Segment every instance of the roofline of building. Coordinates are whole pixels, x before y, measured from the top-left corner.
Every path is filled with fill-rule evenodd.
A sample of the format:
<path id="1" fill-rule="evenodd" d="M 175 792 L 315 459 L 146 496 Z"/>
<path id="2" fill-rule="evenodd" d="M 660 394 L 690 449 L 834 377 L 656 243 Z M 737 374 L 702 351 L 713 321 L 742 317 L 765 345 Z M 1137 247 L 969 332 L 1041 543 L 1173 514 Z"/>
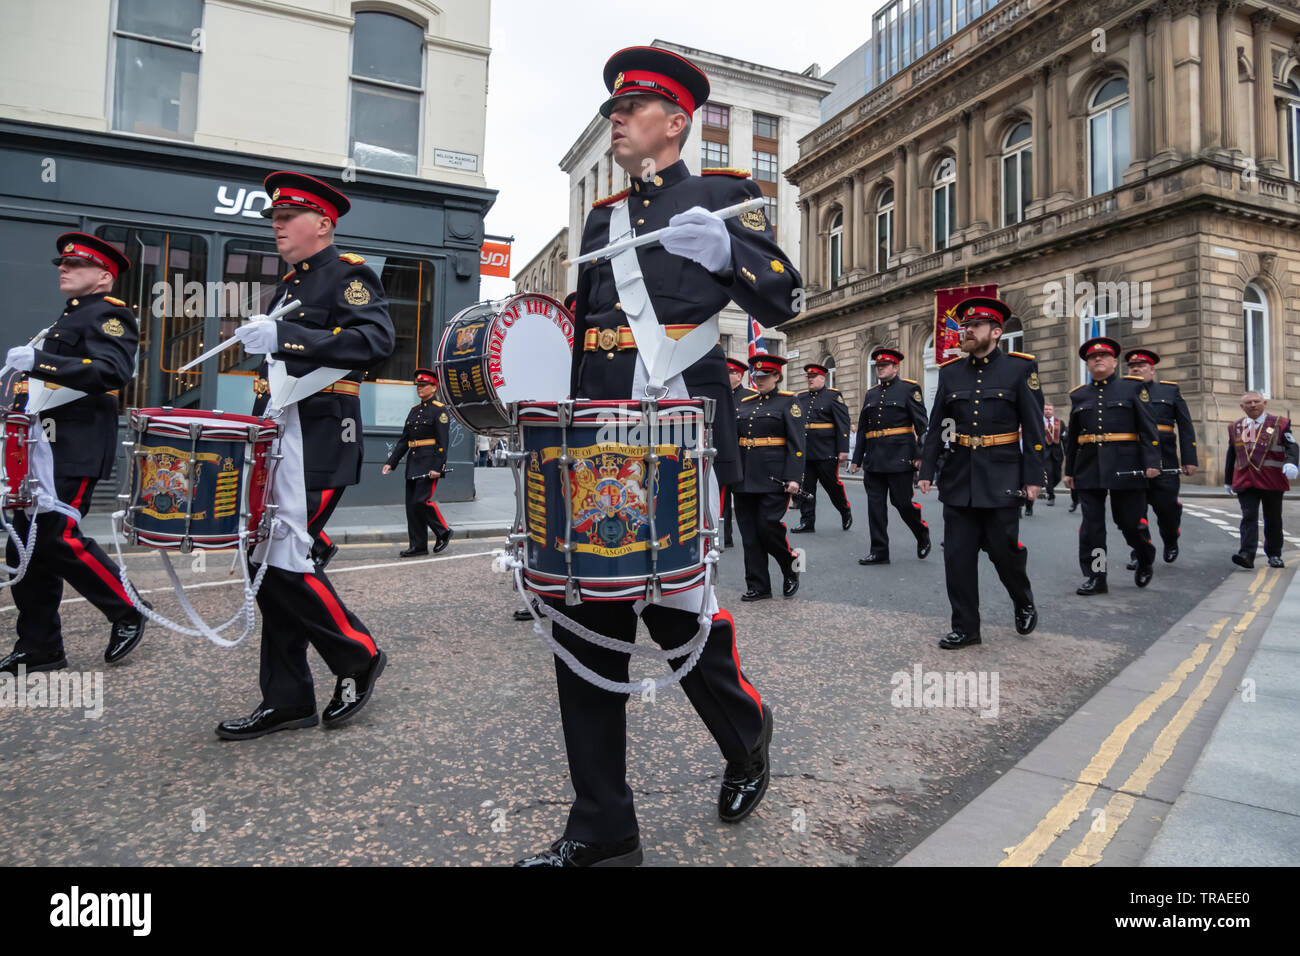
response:
<path id="1" fill-rule="evenodd" d="M 519 271 L 516 275 L 512 276 L 512 281 L 518 282 L 520 276 L 534 265 L 546 254 L 562 235 L 566 233 L 569 227 L 565 225 L 554 236 L 544 244 L 541 248 Z"/>

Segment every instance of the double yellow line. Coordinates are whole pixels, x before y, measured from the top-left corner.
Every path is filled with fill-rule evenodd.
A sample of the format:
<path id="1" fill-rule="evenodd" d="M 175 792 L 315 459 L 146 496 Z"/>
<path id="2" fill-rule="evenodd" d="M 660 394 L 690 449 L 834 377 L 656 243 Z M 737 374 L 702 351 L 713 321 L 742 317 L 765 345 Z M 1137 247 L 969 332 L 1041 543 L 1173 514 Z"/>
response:
<path id="1" fill-rule="evenodd" d="M 1252 608 L 1244 612 L 1229 633 L 1192 693 L 1160 732 L 1138 766 L 1107 803 L 1097 821 L 1063 862 L 1062 866 L 1090 866 L 1096 864 L 1137 801 L 1172 754 L 1183 733 L 1221 679 L 1223 671 L 1239 647 L 1244 633 L 1269 599 L 1269 595 L 1282 573 L 1280 569 L 1260 568 L 1248 590 L 1253 597 Z M 1158 711 L 1199 667 L 1228 624 L 1229 617 L 1217 619 L 1206 632 L 1206 638 L 1170 674 L 1162 684 L 1137 705 L 1104 740 L 1069 792 L 1042 818 L 1032 832 L 1018 844 L 1005 850 L 1007 855 L 999 866 L 1033 866 L 1080 816 L 1125 749 L 1135 731 Z"/>

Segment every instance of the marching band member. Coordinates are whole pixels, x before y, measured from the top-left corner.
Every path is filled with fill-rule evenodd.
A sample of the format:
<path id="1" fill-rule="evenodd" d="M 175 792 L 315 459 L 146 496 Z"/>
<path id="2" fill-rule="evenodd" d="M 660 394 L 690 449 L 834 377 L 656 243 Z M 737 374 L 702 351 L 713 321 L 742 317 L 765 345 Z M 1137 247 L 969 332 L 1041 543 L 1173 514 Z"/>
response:
<path id="1" fill-rule="evenodd" d="M 750 359 L 757 393 L 744 399 L 737 413 L 743 480 L 735 487 L 736 511 L 743 541 L 747 590 L 740 599 L 749 602 L 773 597 L 769 572 L 769 555 L 777 560 L 783 575 L 782 597 L 793 597 L 799 586 L 799 577 L 782 518 L 788 506 L 788 495 L 799 492 L 806 458 L 802 408 L 794 393 L 777 389 L 787 359 L 759 352 Z"/>
<path id="2" fill-rule="evenodd" d="M 728 357 L 727 362 L 729 378 L 734 402 L 737 409 L 746 397 L 756 394 L 755 390 L 743 384 L 744 377 L 748 371 L 748 366 L 736 359 Z M 724 536 L 724 548 L 733 548 L 732 521 L 734 504 L 732 485 L 722 485 L 723 500 L 721 514 Z"/>
<path id="3" fill-rule="evenodd" d="M 637 399 L 649 392 L 650 370 L 635 341 L 639 336 L 661 355 L 669 338 L 695 360 L 663 384 L 668 396 L 710 398 L 717 404 L 713 422 L 714 472 L 720 486 L 739 481 L 735 410 L 714 317 L 729 299 L 764 324 L 774 325 L 794 317 L 794 295 L 801 282 L 760 209 L 725 221 L 711 212 L 761 195 L 756 185 L 736 170 L 706 170 L 703 176 L 691 175 L 680 155 L 695 109 L 707 99 L 710 84 L 704 74 L 686 59 L 664 50 L 638 46 L 616 53 L 605 65 L 604 78 L 611 95 L 600 111 L 610 119 L 612 156 L 631 178 L 631 188 L 593 204 L 581 242 L 583 252 L 605 247 L 618 235 L 667 227 L 661 241 L 579 267 L 571 393 L 574 399 Z M 632 793 L 625 780 L 625 695 L 616 695 L 588 684 L 556 658 L 559 702 L 575 798 L 563 836 L 544 852 L 520 862 L 526 866 L 635 865 L 642 857 Z M 772 731 L 772 713 L 740 670 L 732 620 L 728 612 L 717 609 L 702 657 L 681 685 L 727 759 L 718 805 L 720 819 L 731 823 L 747 817 L 765 794 L 769 777 L 768 749 Z M 642 616 L 654 640 L 664 647 L 681 646 L 697 632 L 698 596 L 691 590 L 688 603 L 669 599 L 646 606 Z M 590 602 L 569 608 L 550 598 L 547 602 L 602 635 L 633 642 L 638 620 L 632 603 Z M 613 680 L 627 681 L 628 656 L 592 647 L 556 623 L 552 634 L 575 656 Z M 717 603 L 708 594 L 705 613 Z M 684 341 L 701 325 L 692 343 Z"/>
<path id="4" fill-rule="evenodd" d="M 800 405 L 806 431 L 806 454 L 803 491 L 807 495 L 800 500 L 801 524 L 790 533 L 815 533 L 816 488 L 819 483 L 825 489 L 832 504 L 840 515 L 843 530 L 849 530 L 854 520 L 843 484 L 838 477 L 839 464 L 848 458 L 849 414 L 840 391 L 826 386 L 828 368 L 816 363 L 810 363 L 804 367 L 809 387 L 795 396 L 796 402 Z"/>
<path id="5" fill-rule="evenodd" d="M 1234 564 L 1252 569 L 1258 545 L 1258 516 L 1262 503 L 1265 534 L 1264 550 L 1270 567 L 1282 568 L 1283 529 L 1282 516 L 1283 496 L 1300 472 L 1300 450 L 1293 436 L 1290 419 L 1265 413 L 1267 402 L 1258 391 L 1249 391 L 1242 396 L 1241 406 L 1245 416 L 1229 426 L 1229 441 L 1224 473 L 1229 491 L 1237 495 L 1242 514 L 1239 550 L 1231 557 Z"/>
<path id="6" fill-rule="evenodd" d="M 278 253 L 295 268 L 282 279 L 274 301 L 301 300 L 302 308 L 277 322 L 258 316 L 235 331 L 248 354 L 264 354 L 283 362 L 288 375 L 301 379 L 321 367 L 351 369 L 344 377 L 297 402 L 289 411 L 301 424 L 300 459 L 296 452 L 278 464 L 274 493 L 303 493 L 306 501 L 279 501 L 282 516 L 305 508 L 304 537 L 316 538 L 347 486 L 358 483 L 363 458 L 360 386 L 363 371 L 391 354 L 395 337 L 381 282 L 358 254 L 340 253 L 332 241 L 338 219 L 350 209 L 350 201 L 336 189 L 309 176 L 278 171 L 267 176 L 264 187 L 273 200 L 263 214 L 272 220 Z M 387 659 L 361 621 L 345 607 L 322 570 L 309 561 L 309 545 L 293 555 L 273 542 L 257 556 L 271 565 L 256 599 L 263 616 L 260 679 L 262 700 L 249 717 L 222 722 L 215 732 L 223 739 L 246 740 L 284 729 L 315 726 L 322 717 L 326 726 L 336 726 L 353 717 L 367 702 Z M 306 651 L 310 642 L 337 677 L 334 695 L 319 718 Z M 280 407 L 272 383 L 271 408 Z"/>
<path id="7" fill-rule="evenodd" d="M 449 439 L 449 417 L 444 405 L 434 399 L 438 383 L 437 373 L 428 369 L 416 369 L 414 379 L 420 401 L 408 412 L 403 431 L 382 470 L 383 475 L 390 474 L 410 450 L 406 472 L 406 508 L 409 549 L 399 553 L 402 558 L 428 554 L 428 529 L 433 528 L 435 535 L 434 553 L 441 553 L 447 546 L 452 534 L 434 500 L 438 481 L 445 470 Z"/>
<path id="8" fill-rule="evenodd" d="M 86 515 L 97 482 L 109 478 L 118 447 L 118 391 L 133 378 L 138 338 L 136 319 L 123 301 L 109 295 L 115 281 L 131 264 L 114 246 L 94 236 L 73 232 L 61 235 L 56 243 L 60 290 L 67 296 L 66 308 L 44 336 L 40 347 L 20 346 L 8 350 L 6 365 L 28 373 L 30 390 L 40 382 L 86 394 L 40 415 L 53 457 L 54 490 L 59 500 Z M 15 673 L 20 665 L 30 672 L 66 668 L 59 611 L 65 581 L 106 616 L 112 625 L 104 660 L 117 663 L 139 644 L 145 627 L 145 616 L 133 606 L 120 581 L 120 571 L 94 540 L 83 535 L 76 520 L 55 510 L 37 514 L 36 542 L 25 576 L 10 589 L 17 609 L 17 641 L 13 652 L 0 660 L 0 672 Z M 12 522 L 25 542 L 30 522 L 25 511 L 16 510 Z M 12 538 L 6 545 L 7 563 L 13 568 L 19 560 Z"/>

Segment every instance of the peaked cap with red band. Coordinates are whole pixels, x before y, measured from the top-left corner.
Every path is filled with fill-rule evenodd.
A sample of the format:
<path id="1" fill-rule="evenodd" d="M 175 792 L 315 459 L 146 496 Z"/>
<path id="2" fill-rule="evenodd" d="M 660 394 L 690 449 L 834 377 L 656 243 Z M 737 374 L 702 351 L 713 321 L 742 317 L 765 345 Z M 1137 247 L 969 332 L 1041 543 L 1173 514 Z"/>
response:
<path id="1" fill-rule="evenodd" d="M 1144 361 L 1149 363 L 1153 366 L 1159 364 L 1160 358 L 1156 352 L 1147 348 L 1136 348 L 1128 351 L 1124 356 L 1125 362 L 1131 364 L 1135 361 L 1141 362 Z"/>
<path id="2" fill-rule="evenodd" d="M 51 260 L 54 265 L 59 265 L 65 260 L 72 260 L 78 262 L 89 262 L 111 273 L 115 279 L 130 266 L 129 260 L 117 249 L 106 241 L 94 236 L 78 232 L 69 232 L 59 236 L 56 241 L 56 249 L 59 254 Z"/>
<path id="3" fill-rule="evenodd" d="M 828 369 L 823 365 L 815 363 L 810 363 L 804 366 L 805 375 L 822 375 L 824 376 L 828 374 Z"/>
<path id="4" fill-rule="evenodd" d="M 757 353 L 749 359 L 750 369 L 756 374 L 780 374 L 787 363 L 787 359 L 781 356 L 764 353 Z"/>
<path id="5" fill-rule="evenodd" d="M 428 369 L 417 368 L 414 373 L 414 382 L 418 385 L 423 384 L 434 385 L 438 385 L 438 378 L 435 371 Z"/>
<path id="6" fill-rule="evenodd" d="M 954 308 L 954 313 L 959 323 L 966 321 L 987 321 L 995 323 L 1000 327 L 1013 316 L 1011 310 L 1003 301 L 990 297 L 973 297 L 960 301 Z"/>
<path id="7" fill-rule="evenodd" d="M 749 367 L 744 363 L 734 358 L 728 357 L 726 360 L 729 370 L 730 371 L 743 374 L 749 370 Z"/>
<path id="8" fill-rule="evenodd" d="M 881 361 L 891 362 L 894 364 L 900 364 L 904 356 L 899 350 L 889 347 L 881 346 L 872 351 L 870 358 L 873 363 Z"/>
<path id="9" fill-rule="evenodd" d="M 280 171 L 269 174 L 264 181 L 264 188 L 271 198 L 271 205 L 261 210 L 264 217 L 271 218 L 277 209 L 290 208 L 307 209 L 325 216 L 337 227 L 338 219 L 350 211 L 350 201 L 342 193 L 322 181 L 300 173 Z"/>
<path id="10" fill-rule="evenodd" d="M 1098 336 L 1085 341 L 1078 350 L 1079 358 L 1084 359 L 1096 354 L 1109 354 L 1118 358 L 1121 351 L 1121 347 L 1118 341 L 1110 337 Z"/>
<path id="11" fill-rule="evenodd" d="M 630 47 L 616 52 L 606 63 L 603 73 L 604 83 L 612 95 L 600 108 L 601 115 L 607 118 L 611 115 L 615 101 L 620 97 L 636 94 L 649 94 L 661 96 L 681 107 L 690 117 L 707 99 L 710 92 L 710 85 L 706 75 L 689 60 L 668 51 L 652 47 Z"/>
<path id="12" fill-rule="evenodd" d="M 569 293 L 565 298 L 563 302 L 564 308 L 569 312 L 571 317 L 575 314 L 578 297 L 578 293 L 575 291 Z"/>

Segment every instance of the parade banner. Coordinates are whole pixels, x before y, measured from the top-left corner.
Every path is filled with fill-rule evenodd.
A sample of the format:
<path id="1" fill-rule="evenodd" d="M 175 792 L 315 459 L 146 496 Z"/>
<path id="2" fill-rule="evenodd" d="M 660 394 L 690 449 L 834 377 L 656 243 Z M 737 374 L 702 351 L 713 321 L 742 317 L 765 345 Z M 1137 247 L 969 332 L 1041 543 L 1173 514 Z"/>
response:
<path id="1" fill-rule="evenodd" d="M 969 287 L 960 287 L 935 290 L 935 310 L 934 343 L 936 364 L 940 364 L 960 354 L 959 342 L 960 334 L 953 308 L 961 301 L 975 296 L 997 297 L 997 284 Z"/>

